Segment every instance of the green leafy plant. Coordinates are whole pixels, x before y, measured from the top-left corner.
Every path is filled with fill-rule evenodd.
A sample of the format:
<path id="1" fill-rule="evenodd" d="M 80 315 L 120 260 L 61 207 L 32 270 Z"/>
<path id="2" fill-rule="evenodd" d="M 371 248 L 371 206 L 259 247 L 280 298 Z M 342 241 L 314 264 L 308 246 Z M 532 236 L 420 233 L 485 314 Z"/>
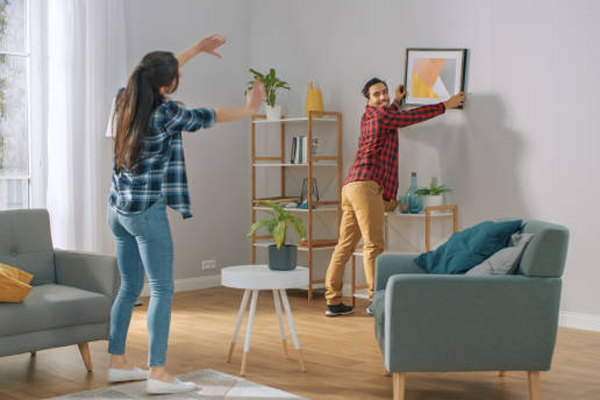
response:
<path id="1" fill-rule="evenodd" d="M 429 187 L 423 187 L 418 189 L 415 193 L 422 196 L 425 195 L 438 195 L 452 191 L 446 185 L 442 185 L 438 186 L 436 184 L 432 183 L 431 183 Z"/>
<path id="2" fill-rule="evenodd" d="M 253 75 L 261 80 L 264 85 L 266 96 L 265 102 L 271 107 L 274 107 L 276 102 L 276 92 L 280 89 L 289 90 L 291 89 L 288 82 L 282 80 L 276 76 L 275 68 L 270 68 L 269 74 L 263 74 L 259 72 L 254 69 L 250 68 L 249 70 Z M 254 79 L 248 83 L 248 88 L 251 89 L 254 83 Z"/>
<path id="3" fill-rule="evenodd" d="M 278 249 L 285 245 L 286 241 L 286 235 L 289 224 L 292 224 L 301 239 L 305 239 L 306 234 L 303 222 L 300 218 L 296 217 L 279 205 L 274 203 L 262 200 L 255 200 L 254 203 L 263 205 L 272 208 L 274 211 L 266 211 L 274 217 L 272 218 L 258 221 L 251 226 L 251 231 L 246 235 L 249 240 L 255 232 L 262 227 L 266 227 L 272 236 Z"/>

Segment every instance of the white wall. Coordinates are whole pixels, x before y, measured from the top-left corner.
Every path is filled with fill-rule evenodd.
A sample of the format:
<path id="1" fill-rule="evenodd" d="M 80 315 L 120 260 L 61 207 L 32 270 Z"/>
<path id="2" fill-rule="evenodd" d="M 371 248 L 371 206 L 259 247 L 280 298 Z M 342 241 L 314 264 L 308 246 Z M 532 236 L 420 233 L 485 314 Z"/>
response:
<path id="1" fill-rule="evenodd" d="M 598 132 L 600 113 L 595 110 L 600 83 L 594 68 L 600 61 L 598 46 L 600 7 L 594 0 L 566 2 L 537 0 L 528 2 L 512 0 L 402 1 L 317 0 L 185 1 L 168 2 L 133 0 L 128 1 L 129 63 L 132 69 L 144 53 L 159 48 L 182 50 L 196 39 L 213 32 L 225 32 L 229 39 L 220 61 L 203 56 L 186 67 L 177 98 L 190 106 L 242 104 L 241 90 L 248 77 L 247 66 L 263 69 L 273 66 L 294 88 L 281 96 L 287 115 L 299 115 L 303 112 L 307 81 L 316 80 L 322 85 L 326 109 L 344 112 L 344 174 L 352 161 L 358 136 L 358 126 L 364 103 L 359 92 L 365 80 L 376 75 L 395 85 L 403 80 L 405 47 L 464 47 L 469 49 L 468 102 L 464 111 L 452 111 L 434 120 L 400 131 L 400 192 L 408 186 L 410 171 L 417 170 L 422 185 L 434 174 L 454 189 L 450 200 L 460 205 L 460 226 L 468 227 L 484 219 L 508 215 L 542 219 L 567 225 L 572 232 L 564 282 L 562 310 L 571 315 L 584 314 L 590 317 L 590 324 L 600 331 L 600 295 L 595 287 L 600 278 L 596 250 L 600 229 L 600 216 L 583 199 L 595 199 L 600 193 L 594 174 L 600 170 L 596 153 L 600 146 Z M 249 146 L 247 122 L 240 122 L 185 136 L 185 144 L 189 178 L 195 217 L 185 222 L 171 214 L 176 248 L 176 275 L 178 279 L 198 276 L 200 259 L 215 258 L 221 266 L 249 261 L 249 247 L 244 238 L 249 223 Z"/>
<path id="2" fill-rule="evenodd" d="M 495 216 L 519 216 L 542 219 L 566 225 L 572 231 L 564 282 L 562 311 L 591 315 L 593 327 L 600 330 L 600 292 L 596 287 L 600 279 L 597 250 L 600 233 L 600 215 L 585 199 L 596 199 L 600 193 L 597 183 L 600 115 L 597 109 L 600 84 L 595 68 L 600 62 L 597 40 L 600 35 L 600 4 L 593 1 L 483 1 L 479 0 L 389 1 L 366 2 L 355 0 L 306 1 L 254 0 L 252 9 L 250 31 L 250 66 L 265 69 L 273 65 L 294 89 L 281 97 L 289 115 L 303 113 L 307 81 L 315 80 L 322 84 L 326 109 L 343 111 L 345 173 L 353 159 L 364 102 L 359 92 L 366 79 L 378 75 L 394 86 L 403 80 L 405 47 L 468 48 L 470 52 L 467 105 L 465 111 L 451 111 L 440 118 L 400 131 L 400 192 L 408 187 L 410 170 L 418 171 L 421 184 L 426 184 L 433 174 L 454 189 L 451 200 L 459 204 L 461 226 L 466 227 Z"/>
<path id="3" fill-rule="evenodd" d="M 245 237 L 249 227 L 249 135 L 246 121 L 216 125 L 212 129 L 183 134 L 190 193 L 194 217 L 184 221 L 178 213 L 169 212 L 175 247 L 175 279 L 184 279 L 205 274 L 215 274 L 215 271 L 200 272 L 201 260 L 216 259 L 219 267 L 249 262 L 249 245 Z M 218 59 L 202 53 L 184 67 L 178 91 L 172 98 L 184 102 L 187 107 L 213 107 L 242 106 L 245 101 L 243 94 L 244 86 L 247 77 L 243 68 L 249 55 L 247 50 L 249 22 L 247 17 L 250 5 L 246 2 L 225 0 L 198 1 L 182 0 L 166 2 L 157 0 L 131 0 L 127 2 L 128 60 L 130 72 L 147 52 L 162 49 L 177 53 L 184 50 L 201 38 L 216 32 L 226 34 L 228 42 L 220 49 L 223 59 Z"/>

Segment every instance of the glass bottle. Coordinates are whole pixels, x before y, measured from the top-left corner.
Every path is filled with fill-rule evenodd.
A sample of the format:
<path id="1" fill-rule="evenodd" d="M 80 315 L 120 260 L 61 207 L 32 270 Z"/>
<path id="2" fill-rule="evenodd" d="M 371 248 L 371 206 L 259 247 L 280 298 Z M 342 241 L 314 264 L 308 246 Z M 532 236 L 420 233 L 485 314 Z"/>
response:
<path id="1" fill-rule="evenodd" d="M 411 172 L 411 184 L 407 191 L 405 196 L 406 202 L 408 206 L 408 213 L 415 214 L 421 212 L 421 200 L 420 196 L 415 193 L 418 189 L 416 172 Z"/>

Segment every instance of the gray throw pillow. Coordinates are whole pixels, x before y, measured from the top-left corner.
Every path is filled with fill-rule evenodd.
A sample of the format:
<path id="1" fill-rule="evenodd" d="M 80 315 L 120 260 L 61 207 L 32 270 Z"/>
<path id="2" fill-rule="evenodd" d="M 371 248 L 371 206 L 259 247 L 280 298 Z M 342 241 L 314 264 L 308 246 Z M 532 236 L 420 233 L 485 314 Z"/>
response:
<path id="1" fill-rule="evenodd" d="M 511 236 L 509 242 L 509 246 L 498 251 L 478 265 L 467 271 L 465 275 L 470 276 L 508 275 L 514 273 L 519 262 L 521 256 L 527 244 L 533 236 L 532 234 L 516 233 Z"/>

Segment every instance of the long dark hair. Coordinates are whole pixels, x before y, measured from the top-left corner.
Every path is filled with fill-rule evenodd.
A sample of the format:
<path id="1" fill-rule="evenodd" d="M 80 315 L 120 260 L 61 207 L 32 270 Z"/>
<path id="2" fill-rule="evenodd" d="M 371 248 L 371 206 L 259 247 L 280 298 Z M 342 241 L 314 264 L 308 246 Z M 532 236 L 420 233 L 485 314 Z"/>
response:
<path id="1" fill-rule="evenodd" d="M 152 112 L 166 99 L 159 92 L 159 88 L 165 86 L 170 88 L 172 93 L 177 87 L 179 82 L 179 67 L 177 58 L 171 52 L 161 51 L 155 51 L 145 55 L 130 77 L 126 87 L 117 99 L 115 116 L 116 120 L 116 131 L 114 149 L 117 173 L 125 166 L 134 173 L 143 147 L 144 138 L 147 132 Z"/>

